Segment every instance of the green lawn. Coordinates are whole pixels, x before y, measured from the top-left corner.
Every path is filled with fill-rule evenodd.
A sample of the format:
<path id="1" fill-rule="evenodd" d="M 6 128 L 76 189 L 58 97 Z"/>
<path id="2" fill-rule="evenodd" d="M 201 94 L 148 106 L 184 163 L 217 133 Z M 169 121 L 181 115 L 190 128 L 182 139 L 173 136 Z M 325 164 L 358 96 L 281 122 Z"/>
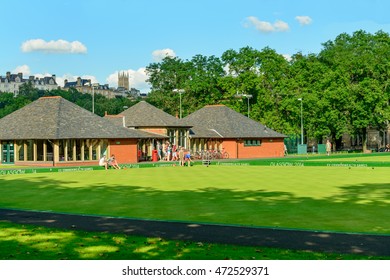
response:
<path id="1" fill-rule="evenodd" d="M 150 219 L 192 221 L 274 227 L 324 230 L 350 232 L 360 232 L 390 234 L 390 172 L 387 168 L 298 167 L 235 166 L 195 166 L 191 167 L 142 168 L 136 169 L 14 175 L 0 176 L 0 207 L 15 208 L 129 217 L 136 217 Z"/>
<path id="2" fill-rule="evenodd" d="M 390 161 L 390 153 L 380 153 L 376 154 L 350 154 L 352 155 L 344 154 L 334 154 L 330 156 L 324 156 L 326 155 L 319 156 L 307 157 L 308 160 L 313 161 L 317 161 L 346 162 L 344 161 L 353 162 L 380 162 L 389 163 Z"/>
<path id="3" fill-rule="evenodd" d="M 199 242 L 164 240 L 166 239 L 133 236 L 122 234 L 110 234 L 106 233 L 63 230 L 27 225 L 21 225 L 4 222 L 0 222 L 0 260 L 56 260 L 60 259 L 83 260 L 95 259 L 100 260 L 222 260 L 226 259 L 241 260 L 343 260 L 374 259 L 379 260 L 388 258 L 382 257 L 355 255 L 345 255 L 299 251 L 284 249 L 238 246 L 233 245 L 213 244 Z"/>

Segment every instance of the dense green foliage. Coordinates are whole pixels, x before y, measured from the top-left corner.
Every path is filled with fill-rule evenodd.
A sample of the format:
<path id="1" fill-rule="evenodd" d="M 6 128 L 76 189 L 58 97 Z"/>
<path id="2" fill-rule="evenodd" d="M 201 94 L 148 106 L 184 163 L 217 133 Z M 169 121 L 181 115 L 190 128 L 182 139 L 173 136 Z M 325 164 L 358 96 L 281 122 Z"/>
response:
<path id="1" fill-rule="evenodd" d="M 253 97 L 249 99 L 250 117 L 280 132 L 287 134 L 300 134 L 300 102 L 298 98 L 303 98 L 303 113 L 305 136 L 309 138 L 316 138 L 320 143 L 326 136 L 336 142 L 345 133 L 363 136 L 364 146 L 367 127 L 382 129 L 388 124 L 390 116 L 389 106 L 390 40 L 389 34 L 380 31 L 372 35 L 361 30 L 350 35 L 343 33 L 334 40 L 324 43 L 322 51 L 318 54 L 294 54 L 290 62 L 268 47 L 261 50 L 245 47 L 238 50 L 226 50 L 220 58 L 214 56 L 208 57 L 198 55 L 186 62 L 179 58 L 166 57 L 162 62 L 150 64 L 147 68 L 152 89 L 148 101 L 174 115 L 179 111 L 179 96 L 172 91 L 176 89 L 184 89 L 185 93 L 182 97 L 182 105 L 184 116 L 189 114 L 207 104 L 225 104 L 244 114 L 248 111 L 247 98 L 236 98 L 237 94 L 249 94 Z"/>
<path id="2" fill-rule="evenodd" d="M 43 91 L 35 89 L 30 83 L 25 83 L 20 87 L 18 96 L 16 97 L 11 93 L 0 93 L 0 118 L 1 118 L 41 97 L 48 96 L 61 96 L 70 101 L 87 110 L 92 111 L 92 96 L 89 94 L 83 94 L 74 89 L 69 89 L 69 91 L 59 89 L 50 91 Z M 107 112 L 109 114 L 118 114 L 137 102 L 126 98 L 119 98 L 109 99 L 102 95 L 95 94 L 94 98 L 95 108 L 95 114 L 102 116 Z"/>

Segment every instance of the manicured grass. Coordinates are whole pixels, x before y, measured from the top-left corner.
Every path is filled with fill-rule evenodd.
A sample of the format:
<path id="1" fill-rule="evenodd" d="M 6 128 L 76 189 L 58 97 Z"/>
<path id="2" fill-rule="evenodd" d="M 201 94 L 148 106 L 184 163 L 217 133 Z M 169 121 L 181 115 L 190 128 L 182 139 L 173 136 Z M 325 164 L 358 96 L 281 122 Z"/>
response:
<path id="1" fill-rule="evenodd" d="M 390 202 L 390 174 L 387 168 L 300 167 L 237 166 L 195 166 L 191 167 L 142 168 L 136 169 L 14 175 L 0 176 L 0 207 L 115 216 L 134 217 L 149 219 L 191 221 L 273 227 L 293 228 L 351 232 L 360 232 L 390 234 L 390 214 L 388 210 Z"/>
<path id="2" fill-rule="evenodd" d="M 131 236 L 127 235 L 53 229 L 2 222 L 0 222 L 0 260 L 55 260 L 60 259 L 83 260 L 142 260 L 221 260 L 225 259 L 244 260 L 318 260 L 387 259 L 383 257 L 375 257 L 356 255 L 341 255 L 278 249 L 203 243 L 199 242 L 177 241 L 166 240 L 159 238 L 151 238 Z"/>
<path id="3" fill-rule="evenodd" d="M 390 153 L 381 153 L 377 154 L 363 154 L 347 155 L 339 154 L 341 155 L 322 156 L 318 156 L 310 158 L 311 157 L 307 157 L 308 160 L 315 161 L 330 161 L 335 162 L 333 161 L 346 162 L 344 161 L 353 162 L 382 162 L 389 163 L 390 161 Z"/>

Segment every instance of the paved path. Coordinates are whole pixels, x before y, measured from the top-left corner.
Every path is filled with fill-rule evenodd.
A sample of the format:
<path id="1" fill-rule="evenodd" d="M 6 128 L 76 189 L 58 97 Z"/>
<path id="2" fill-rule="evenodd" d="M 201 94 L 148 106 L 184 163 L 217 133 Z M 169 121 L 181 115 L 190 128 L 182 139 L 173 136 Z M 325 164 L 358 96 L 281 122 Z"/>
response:
<path id="1" fill-rule="evenodd" d="M 375 235 L 334 233 L 313 231 L 287 230 L 253 227 L 230 226 L 195 223 L 169 222 L 95 216 L 64 214 L 46 212 L 24 211 L 4 209 L 0 209 L 0 221 L 6 221 L 24 224 L 29 224 L 68 229 L 75 229 L 89 231 L 96 231 L 153 237 L 159 237 L 174 240 L 188 240 L 202 242 L 232 244 L 254 246 L 276 247 L 288 249 L 307 250 L 321 252 L 344 253 L 360 254 L 376 256 L 390 256 L 390 235 Z"/>

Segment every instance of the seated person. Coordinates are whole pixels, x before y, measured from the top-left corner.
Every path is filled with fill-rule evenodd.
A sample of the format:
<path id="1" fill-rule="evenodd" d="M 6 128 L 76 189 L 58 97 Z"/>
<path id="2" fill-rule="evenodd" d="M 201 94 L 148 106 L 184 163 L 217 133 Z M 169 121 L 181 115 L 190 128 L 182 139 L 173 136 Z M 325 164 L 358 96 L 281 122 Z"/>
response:
<path id="1" fill-rule="evenodd" d="M 104 155 L 99 161 L 99 166 L 104 166 L 107 171 L 108 168 L 108 163 Z"/>
<path id="2" fill-rule="evenodd" d="M 108 165 L 109 165 L 115 168 L 116 169 L 120 169 L 120 167 L 117 162 L 114 154 L 112 155 L 111 156 L 108 161 Z"/>

